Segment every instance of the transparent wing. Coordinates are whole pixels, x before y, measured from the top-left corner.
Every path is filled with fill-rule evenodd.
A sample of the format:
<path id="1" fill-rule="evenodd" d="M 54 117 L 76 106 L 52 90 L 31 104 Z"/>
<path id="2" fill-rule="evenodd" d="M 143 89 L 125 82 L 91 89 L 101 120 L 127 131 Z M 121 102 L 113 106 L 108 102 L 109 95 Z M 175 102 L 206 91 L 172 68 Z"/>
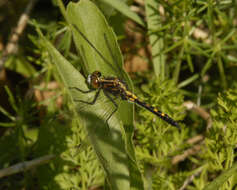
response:
<path id="1" fill-rule="evenodd" d="M 103 41 L 100 43 L 103 43 L 106 48 L 104 48 L 104 51 L 106 51 L 110 58 L 110 60 L 107 59 L 86 36 L 74 23 L 73 26 L 78 33 L 89 45 L 100 58 L 106 65 L 108 67 L 109 67 L 112 72 L 109 73 L 109 74 L 117 77 L 128 83 L 129 89 L 132 89 L 131 85 L 131 81 L 125 71 L 124 73 L 123 66 L 123 61 L 120 59 L 121 55 L 115 55 L 117 51 L 117 54 L 121 54 L 120 50 L 116 51 L 113 52 L 112 49 L 113 49 L 117 46 L 116 42 L 112 41 L 109 41 L 108 36 L 104 33 L 103 37 Z M 84 56 L 81 56 L 83 60 L 85 60 L 84 64 L 85 63 L 87 66 L 87 59 L 84 59 L 85 56 L 84 50 L 83 46 L 79 49 L 81 49 L 81 53 L 79 54 L 84 55 Z M 102 73 L 104 76 L 108 75 L 108 73 Z M 94 71 L 93 69 L 92 73 Z"/>

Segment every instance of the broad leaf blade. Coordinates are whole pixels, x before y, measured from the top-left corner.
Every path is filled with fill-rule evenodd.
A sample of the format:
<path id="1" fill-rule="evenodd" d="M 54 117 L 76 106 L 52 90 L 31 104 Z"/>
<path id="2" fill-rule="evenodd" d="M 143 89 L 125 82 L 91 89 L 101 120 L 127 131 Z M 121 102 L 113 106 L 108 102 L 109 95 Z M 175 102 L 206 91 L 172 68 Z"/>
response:
<path id="1" fill-rule="evenodd" d="M 132 105 L 126 102 L 119 104 L 119 110 L 113 115 L 109 121 L 109 127 L 106 123 L 106 119 L 115 107 L 111 102 L 105 104 L 105 101 L 102 93 L 99 100 L 93 106 L 77 103 L 76 106 L 78 112 L 86 126 L 90 138 L 98 157 L 100 160 L 107 174 L 109 186 L 113 189 L 142 189 L 143 185 L 140 173 L 135 162 L 134 149 L 132 144 L 133 124 L 133 110 Z M 91 73 L 96 70 L 98 70 L 105 76 L 115 76 L 126 81 L 131 90 L 131 82 L 127 75 L 123 70 L 123 66 L 122 56 L 112 29 L 108 25 L 104 17 L 94 4 L 89 1 L 82 0 L 78 3 L 70 3 L 67 8 L 67 19 L 70 23 L 72 28 L 75 44 L 80 55 L 83 60 L 84 73 Z M 83 94 L 74 90 L 75 91 L 71 91 L 73 99 L 92 100 L 94 94 L 90 95 Z M 73 87 L 77 87 L 86 90 L 84 87 L 79 84 Z"/>

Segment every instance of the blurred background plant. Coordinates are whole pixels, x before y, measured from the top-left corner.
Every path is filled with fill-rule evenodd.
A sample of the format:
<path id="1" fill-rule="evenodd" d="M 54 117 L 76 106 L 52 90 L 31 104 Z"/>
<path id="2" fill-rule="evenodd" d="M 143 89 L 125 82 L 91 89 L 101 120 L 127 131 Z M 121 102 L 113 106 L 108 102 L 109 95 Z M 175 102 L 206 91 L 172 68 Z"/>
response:
<path id="1" fill-rule="evenodd" d="M 94 2 L 106 17 L 115 32 L 123 54 L 125 69 L 133 80 L 135 94 L 167 113 L 180 122 L 182 130 L 178 131 L 156 118 L 149 112 L 137 107 L 135 113 L 135 130 L 133 140 L 135 147 L 135 153 L 145 184 L 145 189 L 218 189 L 236 189 L 235 152 L 236 148 L 237 88 L 236 82 L 237 70 L 237 34 L 236 30 L 237 22 L 237 2 L 233 0 L 216 1 L 212 0 L 205 1 L 201 0 L 175 0 L 169 1 L 147 0 L 122 1 L 114 0 L 99 0 Z M 54 0 L 48 1 L 32 1 L 0 0 L 0 50 L 0 98 L 0 189 L 102 189 L 105 185 L 105 178 L 103 170 L 87 137 L 85 130 L 77 120 L 77 116 L 73 113 L 68 96 L 56 69 L 32 24 L 32 20 L 36 20 L 47 39 L 70 61 L 77 70 L 81 71 L 81 58 L 77 55 L 72 39 L 72 33 L 67 29 L 67 25 L 57 5 L 58 1 Z M 9 172 L 10 165 L 15 167 Z M 71 1 L 64 1 L 65 6 Z M 210 182 L 216 179 L 215 185 Z"/>

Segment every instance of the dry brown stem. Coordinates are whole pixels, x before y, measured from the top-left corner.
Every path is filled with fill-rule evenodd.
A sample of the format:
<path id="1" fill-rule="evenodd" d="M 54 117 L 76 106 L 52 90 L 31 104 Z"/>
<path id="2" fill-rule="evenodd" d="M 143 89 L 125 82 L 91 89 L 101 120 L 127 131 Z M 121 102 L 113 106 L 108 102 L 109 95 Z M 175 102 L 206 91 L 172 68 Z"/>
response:
<path id="1" fill-rule="evenodd" d="M 25 10 L 22 14 L 18 21 L 17 26 L 14 30 L 4 50 L 3 49 L 2 57 L 0 60 L 0 70 L 3 68 L 5 63 L 7 59 L 10 54 L 16 53 L 17 49 L 17 43 L 19 40 L 20 35 L 22 34 L 24 30 L 29 19 L 29 15 L 35 4 L 37 0 L 31 0 L 27 5 L 26 9 Z"/>
<path id="2" fill-rule="evenodd" d="M 27 161 L 16 164 L 10 167 L 6 168 L 0 170 L 0 178 L 21 172 L 37 167 L 39 165 L 41 165 L 47 163 L 55 157 L 55 155 L 47 155 L 30 161 Z"/>

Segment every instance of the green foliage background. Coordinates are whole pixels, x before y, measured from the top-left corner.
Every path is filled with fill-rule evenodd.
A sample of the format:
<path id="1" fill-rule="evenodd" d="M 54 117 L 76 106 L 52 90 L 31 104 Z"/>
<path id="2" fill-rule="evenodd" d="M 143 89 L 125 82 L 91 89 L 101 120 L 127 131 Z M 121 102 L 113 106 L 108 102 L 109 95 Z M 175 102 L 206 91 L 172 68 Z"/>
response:
<path id="1" fill-rule="evenodd" d="M 236 52 L 237 44 L 236 20 L 237 16 L 237 2 L 228 0 L 162 1 L 152 0 L 129 2 L 114 0 L 87 1 L 82 0 L 78 3 L 66 2 L 67 12 L 60 0 L 44 2 L 39 1 L 33 10 L 27 27 L 20 39 L 17 53 L 9 56 L 1 72 L 6 72 L 6 77 L 1 79 L 0 124 L 0 174 L 7 168 L 15 164 L 36 159 L 46 155 L 54 155 L 49 162 L 18 173 L 0 178 L 0 189 L 141 189 L 218 189 L 228 190 L 236 188 L 236 152 L 237 132 L 236 128 L 237 112 L 236 68 L 237 58 Z M 85 76 L 96 68 L 106 76 L 112 75 L 121 77 L 128 83 L 131 90 L 142 99 L 166 113 L 179 122 L 181 126 L 180 132 L 141 107 L 135 107 L 135 120 L 132 106 L 125 103 L 120 104 L 120 108 L 108 127 L 104 122 L 113 105 L 101 97 L 98 104 L 91 108 L 79 104 L 75 99 L 93 97 L 85 96 L 68 88 L 74 85 L 86 89 Z M 115 39 L 125 39 L 118 42 L 122 45 L 129 38 L 124 30 L 128 19 L 132 20 L 136 25 L 136 30 L 145 38 L 134 47 L 148 47 L 150 57 L 142 57 L 150 63 L 146 72 L 138 72 L 132 75 L 133 82 L 123 70 L 121 53 Z M 3 1 L 0 5 L 0 24 L 6 27 L 1 27 L 1 44 L 5 45 L 20 14 L 27 2 L 18 3 Z M 90 40 L 95 47 L 113 64 L 119 63 L 119 69 L 115 72 L 110 68 L 74 28 L 76 25 Z M 44 94 L 51 92 L 51 96 L 38 100 L 36 94 L 37 90 Z M 116 56 L 112 57 L 102 35 L 107 35 L 111 48 L 111 52 Z M 50 89 L 48 85 L 57 82 L 57 88 Z M 195 137 L 201 137 L 199 141 L 190 143 Z M 132 11 L 134 7 L 139 7 L 138 13 Z M 194 107 L 188 108 L 190 101 Z M 95 14 L 96 22 L 91 14 Z M 182 160 L 174 161 L 183 156 Z M 109 26 L 113 26 L 113 32 Z"/>

